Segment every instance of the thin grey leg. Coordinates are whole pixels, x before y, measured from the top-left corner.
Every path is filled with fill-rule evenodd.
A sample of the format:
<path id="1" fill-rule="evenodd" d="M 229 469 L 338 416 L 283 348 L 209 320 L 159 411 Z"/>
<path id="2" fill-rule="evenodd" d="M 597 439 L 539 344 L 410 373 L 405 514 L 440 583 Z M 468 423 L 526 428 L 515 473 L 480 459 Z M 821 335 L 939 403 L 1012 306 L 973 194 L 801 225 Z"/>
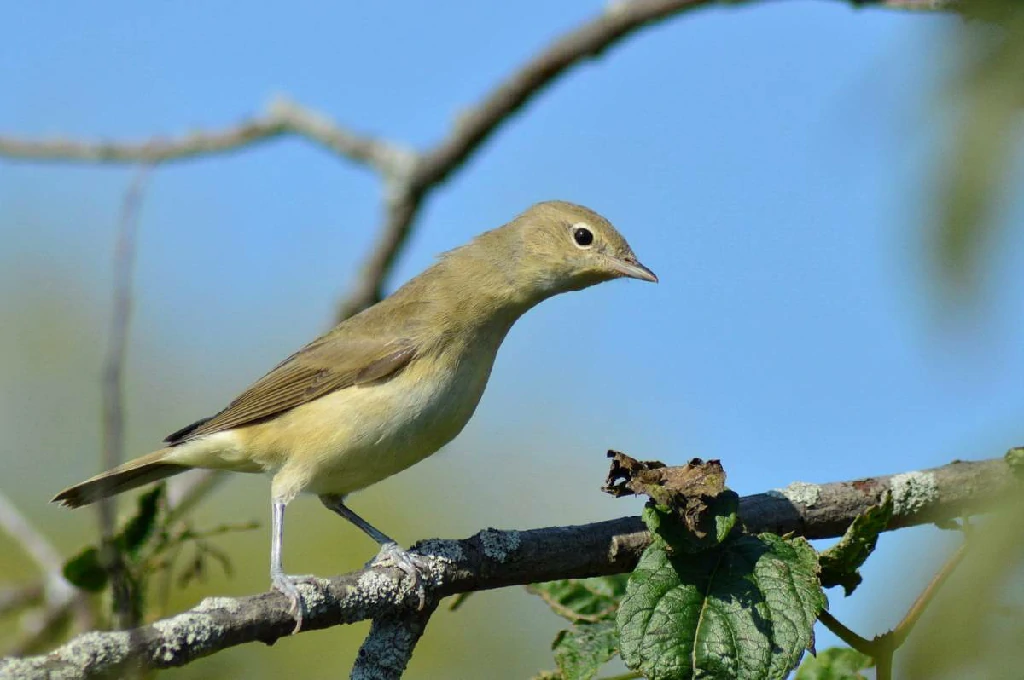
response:
<path id="1" fill-rule="evenodd" d="M 273 588 L 279 591 L 289 599 L 290 605 L 290 611 L 296 616 L 296 624 L 293 634 L 301 629 L 306 610 L 302 596 L 297 587 L 297 583 L 316 583 L 316 578 L 309 576 L 296 576 L 285 574 L 283 570 L 282 561 L 283 530 L 285 506 L 284 502 L 272 501 L 272 537 L 270 567 L 270 575 Z"/>
<path id="2" fill-rule="evenodd" d="M 413 590 L 418 597 L 418 609 L 423 610 L 426 602 L 426 593 L 423 583 L 424 577 L 429 577 L 431 564 L 430 560 L 420 555 L 404 550 L 391 538 L 368 523 L 344 504 L 344 496 L 334 495 L 321 495 L 320 500 L 327 507 L 359 528 L 381 546 L 379 553 L 367 566 L 390 565 L 396 567 L 408 576 Z"/>
<path id="3" fill-rule="evenodd" d="M 282 557 L 283 531 L 283 524 L 285 508 L 285 503 L 274 501 L 272 504 L 272 537 L 270 571 L 271 579 L 283 574 Z"/>
<path id="4" fill-rule="evenodd" d="M 344 496 L 321 495 L 320 500 L 325 506 L 349 521 L 364 532 L 380 545 L 397 544 L 396 541 L 374 527 L 344 504 Z"/>

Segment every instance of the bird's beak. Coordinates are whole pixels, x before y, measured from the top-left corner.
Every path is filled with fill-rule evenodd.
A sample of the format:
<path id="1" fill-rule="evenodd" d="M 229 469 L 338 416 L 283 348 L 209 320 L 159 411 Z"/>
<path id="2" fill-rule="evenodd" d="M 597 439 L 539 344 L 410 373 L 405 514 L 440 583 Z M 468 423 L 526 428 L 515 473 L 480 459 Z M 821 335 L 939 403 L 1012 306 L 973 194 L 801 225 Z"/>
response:
<path id="1" fill-rule="evenodd" d="M 642 264 L 635 257 L 630 256 L 623 258 L 611 258 L 610 264 L 613 269 L 626 277 L 637 279 L 654 283 L 658 283 L 659 279 L 651 270 Z"/>

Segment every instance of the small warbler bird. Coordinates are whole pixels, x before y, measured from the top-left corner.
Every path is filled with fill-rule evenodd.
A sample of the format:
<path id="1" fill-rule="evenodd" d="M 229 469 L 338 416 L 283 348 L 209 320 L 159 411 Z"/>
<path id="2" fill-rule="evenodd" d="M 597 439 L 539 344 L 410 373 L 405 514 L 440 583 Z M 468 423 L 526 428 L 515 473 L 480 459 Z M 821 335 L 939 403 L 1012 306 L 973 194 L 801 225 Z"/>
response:
<path id="1" fill-rule="evenodd" d="M 462 431 L 481 398 L 500 344 L 518 317 L 546 298 L 624 276 L 657 283 L 657 276 L 638 261 L 627 242 L 606 219 L 584 207 L 559 200 L 536 204 L 510 222 L 442 255 L 435 264 L 382 301 L 344 321 L 279 364 L 218 413 L 171 434 L 164 447 L 60 492 L 52 501 L 76 508 L 192 468 L 271 473 L 272 522 L 271 585 L 288 597 L 300 628 L 305 607 L 296 584 L 305 578 L 284 574 L 281 561 L 285 506 L 302 491 L 317 494 L 324 505 L 353 523 L 382 546 L 375 562 L 390 562 L 411 576 L 418 588 L 422 561 L 346 507 L 345 497 L 407 468 L 437 451 Z"/>

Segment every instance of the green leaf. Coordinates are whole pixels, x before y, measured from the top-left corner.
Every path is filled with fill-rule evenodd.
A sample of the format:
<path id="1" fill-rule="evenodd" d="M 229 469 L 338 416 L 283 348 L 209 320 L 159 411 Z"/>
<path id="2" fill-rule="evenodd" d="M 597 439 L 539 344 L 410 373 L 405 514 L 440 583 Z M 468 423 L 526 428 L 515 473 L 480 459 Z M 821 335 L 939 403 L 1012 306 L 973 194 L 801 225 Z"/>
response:
<path id="1" fill-rule="evenodd" d="M 152 534 L 159 509 L 159 501 L 165 486 L 161 484 L 156 486 L 138 498 L 136 514 L 125 524 L 116 540 L 117 544 L 125 553 L 134 556 Z"/>
<path id="2" fill-rule="evenodd" d="M 581 624 L 558 634 L 552 646 L 556 663 L 562 677 L 566 680 L 589 680 L 594 678 L 600 668 L 615 656 L 618 646 L 618 638 L 614 624 L 611 620 L 598 623 Z"/>
<path id="3" fill-rule="evenodd" d="M 100 563 L 98 547 L 88 547 L 80 553 L 66 562 L 62 569 L 64 577 L 72 584 L 84 590 L 91 592 L 100 592 L 106 587 L 108 580 L 108 573 Z"/>
<path id="4" fill-rule="evenodd" d="M 725 490 L 716 496 L 696 499 L 688 499 L 690 507 L 682 508 L 648 504 L 642 512 L 642 519 L 652 533 L 656 534 L 673 549 L 688 553 L 698 552 L 716 546 L 726 539 L 736 524 L 739 496 L 730 490 Z"/>
<path id="5" fill-rule="evenodd" d="M 862 514 L 856 518 L 836 545 L 823 552 L 819 557 L 821 572 L 821 582 L 824 587 L 842 585 L 847 596 L 851 595 L 862 580 L 858 570 L 875 548 L 879 534 L 885 530 L 892 518 L 893 512 L 893 502 L 891 494 L 887 493 L 884 501 L 880 504 L 872 506 Z"/>
<path id="6" fill-rule="evenodd" d="M 612 618 L 617 610 L 626 587 L 628 575 L 616 575 L 584 579 L 574 579 L 560 580 L 527 586 L 528 591 L 539 596 L 559 615 L 573 622 L 595 622 Z"/>
<path id="7" fill-rule="evenodd" d="M 693 677 L 744 680 L 782 679 L 799 662 L 804 650 L 813 644 L 813 624 L 827 602 L 817 578 L 817 555 L 803 538 L 787 539 L 771 534 L 733 536 L 716 548 L 693 554 L 670 554 L 664 541 L 657 537 L 647 549 L 630 578 L 617 617 L 621 653 L 627 665 L 653 680 L 686 680 Z"/>
<path id="8" fill-rule="evenodd" d="M 795 676 L 795 680 L 866 680 L 867 676 L 859 672 L 874 665 L 872 658 L 853 649 L 842 647 L 833 647 L 809 657 L 802 663 Z"/>

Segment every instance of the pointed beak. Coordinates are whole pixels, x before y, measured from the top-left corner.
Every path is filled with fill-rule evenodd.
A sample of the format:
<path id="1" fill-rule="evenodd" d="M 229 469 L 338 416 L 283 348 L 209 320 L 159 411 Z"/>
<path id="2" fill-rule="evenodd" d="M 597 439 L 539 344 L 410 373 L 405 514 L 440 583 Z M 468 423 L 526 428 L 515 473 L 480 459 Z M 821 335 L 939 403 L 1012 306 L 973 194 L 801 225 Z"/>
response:
<path id="1" fill-rule="evenodd" d="M 637 279 L 654 283 L 658 283 L 659 279 L 651 270 L 642 264 L 634 257 L 620 258 L 612 258 L 610 262 L 612 268 L 626 277 Z"/>

